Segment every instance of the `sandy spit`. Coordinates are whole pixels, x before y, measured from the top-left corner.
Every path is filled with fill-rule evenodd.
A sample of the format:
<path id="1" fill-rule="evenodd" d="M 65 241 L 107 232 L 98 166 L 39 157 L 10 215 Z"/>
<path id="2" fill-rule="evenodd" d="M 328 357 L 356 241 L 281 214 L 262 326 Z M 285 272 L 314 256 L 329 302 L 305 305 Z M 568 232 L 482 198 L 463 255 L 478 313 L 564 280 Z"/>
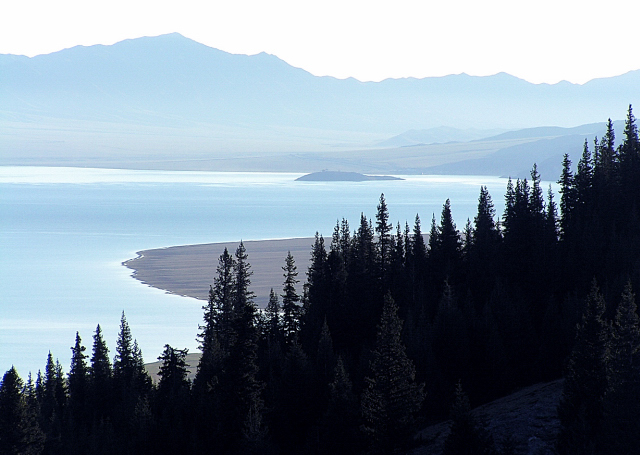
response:
<path id="1" fill-rule="evenodd" d="M 230 253 L 234 254 L 239 242 L 229 242 L 178 246 L 140 251 L 136 258 L 125 261 L 123 265 L 132 270 L 132 276 L 143 283 L 170 293 L 207 301 L 209 288 L 213 282 L 219 257 L 226 247 Z M 302 295 L 302 284 L 305 280 L 309 263 L 311 248 L 314 242 L 314 238 L 296 238 L 292 239 L 253 241 L 244 242 L 253 274 L 251 280 L 251 289 L 256 295 L 255 302 L 260 307 L 265 307 L 272 287 L 276 293 L 281 294 L 284 279 L 282 267 L 289 250 L 294 257 L 298 271 L 298 293 Z"/>

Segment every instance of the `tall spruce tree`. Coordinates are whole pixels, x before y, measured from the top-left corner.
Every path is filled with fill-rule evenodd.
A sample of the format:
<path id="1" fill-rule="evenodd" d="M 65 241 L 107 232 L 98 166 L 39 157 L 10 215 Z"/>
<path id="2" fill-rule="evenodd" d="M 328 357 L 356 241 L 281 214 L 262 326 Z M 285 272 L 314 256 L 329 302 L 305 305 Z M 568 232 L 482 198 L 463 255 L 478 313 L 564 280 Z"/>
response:
<path id="1" fill-rule="evenodd" d="M 87 364 L 88 357 L 85 353 L 86 349 L 82 344 L 81 338 L 78 332 L 76 332 L 75 345 L 71 348 L 72 354 L 70 368 L 67 381 L 69 398 L 66 416 L 66 429 L 68 441 L 67 446 L 70 453 L 77 454 L 82 454 L 88 452 L 88 436 L 91 422 L 89 404 L 89 368 Z"/>
<path id="2" fill-rule="evenodd" d="M 232 328 L 234 340 L 224 364 L 221 392 L 223 396 L 222 403 L 222 430 L 229 443 L 222 446 L 236 454 L 241 446 L 258 450 L 265 431 L 262 425 L 263 400 L 261 395 L 264 385 L 258 380 L 257 351 L 258 331 L 256 325 L 256 308 L 253 300 L 254 294 L 250 288 L 252 271 L 246 250 L 241 242 L 236 252 L 236 263 L 235 270 L 236 288 Z"/>
<path id="3" fill-rule="evenodd" d="M 296 284 L 300 282 L 297 278 L 298 273 L 294 258 L 289 250 L 285 262 L 285 266 L 281 268 L 284 272 L 284 279 L 282 301 L 282 309 L 283 313 L 282 320 L 286 344 L 290 345 L 298 339 L 300 324 L 301 309 L 299 304 L 300 298 L 296 290 Z"/>
<path id="4" fill-rule="evenodd" d="M 391 250 L 391 232 L 393 227 L 389 220 L 389 214 L 384 195 L 382 192 L 377 208 L 375 231 L 378 236 L 378 241 L 377 245 L 378 251 L 377 257 L 379 262 L 379 277 L 382 294 L 388 292 L 389 273 Z"/>
<path id="5" fill-rule="evenodd" d="M 0 387 L 0 452 L 4 455 L 40 455 L 44 447 L 44 436 L 38 424 L 36 417 L 30 410 L 24 392 L 24 385 L 15 368 L 13 367 L 4 374 Z"/>
<path id="6" fill-rule="evenodd" d="M 159 379 L 155 404 L 156 431 L 153 440 L 151 453 L 162 454 L 160 455 L 190 452 L 190 440 L 184 437 L 189 433 L 191 425 L 188 404 L 190 388 L 186 358 L 188 353 L 188 349 L 176 349 L 167 344 L 158 359 L 161 363 L 158 375 Z"/>
<path id="7" fill-rule="evenodd" d="M 319 449 L 320 454 L 349 455 L 360 452 L 362 443 L 358 429 L 360 424 L 360 420 L 357 397 L 354 393 L 352 383 L 344 365 L 342 357 L 338 357 L 333 374 L 333 379 L 329 386 L 329 399 L 328 408 L 320 422 Z"/>
<path id="8" fill-rule="evenodd" d="M 451 424 L 451 430 L 445 441 L 443 455 L 493 455 L 495 452 L 493 441 L 491 437 L 480 423 L 474 417 L 471 413 L 469 399 L 463 390 L 460 382 L 456 384 L 455 398 L 450 410 Z"/>
<path id="9" fill-rule="evenodd" d="M 640 445 L 640 422 L 638 418 L 640 411 L 640 321 L 631 284 L 627 283 L 615 315 L 609 347 L 611 358 L 609 365 L 610 378 L 603 405 L 604 412 L 602 429 L 599 441 L 599 452 L 605 454 L 633 453 Z"/>
<path id="10" fill-rule="evenodd" d="M 571 170 L 571 161 L 568 154 L 564 154 L 563 159 L 563 166 L 562 173 L 558 182 L 560 186 L 559 191 L 561 195 L 560 204 L 561 220 L 560 225 L 562 238 L 565 238 L 570 230 L 572 225 L 572 218 L 575 214 L 574 212 L 577 201 L 577 193 L 574 176 Z"/>
<path id="11" fill-rule="evenodd" d="M 398 309 L 391 296 L 387 296 L 378 328 L 376 344 L 370 367 L 370 375 L 365 380 L 365 388 L 362 395 L 362 413 L 365 424 L 364 428 L 373 443 L 372 450 L 377 453 L 391 453 L 395 450 L 403 447 L 413 427 L 415 413 L 420 409 L 424 397 L 423 385 L 415 383 L 415 368 L 413 362 L 407 357 L 405 347 L 401 340 L 402 322 L 397 315 Z"/>
<path id="12" fill-rule="evenodd" d="M 608 345 L 609 327 L 604 318 L 605 302 L 594 280 L 587 299 L 581 322 L 577 328 L 575 345 L 568 359 L 562 396 L 558 409 L 561 427 L 558 439 L 558 451 L 560 455 L 579 454 L 585 455 L 597 453 L 597 436 L 601 431 L 603 415 L 603 399 L 608 386 L 607 366 L 609 354 Z"/>
<path id="13" fill-rule="evenodd" d="M 94 416 L 94 423 L 98 423 L 109 417 L 112 406 L 112 399 L 113 395 L 112 386 L 112 381 L 113 377 L 112 366 L 109 357 L 109 351 L 102 335 L 102 330 L 99 324 L 92 339 L 94 340 L 89 373 L 90 378 L 91 400 L 91 406 Z"/>
<path id="14" fill-rule="evenodd" d="M 114 381 L 117 387 L 127 388 L 131 384 L 135 370 L 133 346 L 133 340 L 128 322 L 123 310 L 121 317 L 120 328 L 116 343 L 116 353 L 113 364 L 113 369 Z"/>
<path id="15" fill-rule="evenodd" d="M 330 310 L 329 307 L 330 285 L 329 276 L 329 265 L 323 237 L 316 232 L 314 243 L 312 246 L 310 264 L 307 273 L 307 281 L 305 285 L 307 298 L 304 305 L 304 316 L 301 322 L 301 341 L 307 352 L 314 352 L 323 322 Z"/>
<path id="16" fill-rule="evenodd" d="M 210 288 L 208 303 L 203 307 L 204 313 L 204 323 L 200 327 L 198 337 L 202 354 L 194 383 L 195 394 L 205 394 L 207 390 L 211 390 L 221 368 L 222 359 L 228 354 L 233 337 L 231 328 L 233 317 L 233 301 L 236 290 L 234 270 L 236 263 L 226 247 L 219 257 L 213 284 Z"/>

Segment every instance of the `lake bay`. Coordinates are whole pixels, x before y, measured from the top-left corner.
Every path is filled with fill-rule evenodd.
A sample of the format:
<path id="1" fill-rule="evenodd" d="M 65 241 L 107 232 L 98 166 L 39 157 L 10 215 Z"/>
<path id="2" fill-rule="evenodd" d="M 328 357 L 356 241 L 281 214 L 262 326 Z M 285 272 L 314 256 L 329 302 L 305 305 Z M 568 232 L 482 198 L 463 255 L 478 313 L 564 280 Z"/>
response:
<path id="1" fill-rule="evenodd" d="M 380 194 L 384 192 L 392 223 L 412 226 L 417 212 L 421 218 L 423 232 L 428 232 L 432 215 L 439 221 L 443 203 L 450 197 L 453 215 L 459 229 L 476 214 L 480 185 L 487 185 L 499 217 L 502 213 L 507 180 L 501 177 L 400 175 L 405 180 L 353 182 L 295 182 L 302 174 L 156 171 L 42 167 L 18 167 L 0 166 L 0 371 L 4 372 L 14 364 L 23 378 L 44 368 L 48 351 L 60 360 L 67 373 L 76 331 L 80 334 L 90 356 L 96 324 L 100 324 L 113 359 L 121 313 L 125 311 L 134 338 L 138 340 L 146 362 L 154 362 L 166 343 L 178 348 L 197 349 L 196 335 L 202 319 L 202 302 L 195 299 L 170 295 L 134 280 L 122 262 L 134 257 L 137 251 L 176 245 L 314 236 L 316 230 L 330 240 L 337 219 L 348 218 L 352 230 L 358 227 L 361 212 L 374 219 Z M 309 256 L 296 258 L 300 279 L 304 279 Z M 273 283 L 277 291 L 283 283 Z"/>

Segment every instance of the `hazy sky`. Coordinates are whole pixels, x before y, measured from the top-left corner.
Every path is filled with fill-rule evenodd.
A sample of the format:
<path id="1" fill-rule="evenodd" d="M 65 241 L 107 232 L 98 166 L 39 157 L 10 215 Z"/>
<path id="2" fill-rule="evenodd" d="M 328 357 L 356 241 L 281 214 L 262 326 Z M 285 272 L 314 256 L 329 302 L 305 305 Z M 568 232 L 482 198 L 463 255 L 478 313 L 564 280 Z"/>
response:
<path id="1" fill-rule="evenodd" d="M 465 72 L 472 75 L 488 75 L 503 71 L 535 83 L 565 80 L 581 84 L 593 78 L 615 75 L 640 68 L 640 0 L 614 0 L 596 2 L 592 0 L 388 0 L 384 2 L 375 0 L 176 0 L 6 0 L 0 7 L 0 52 L 32 56 L 78 45 L 112 44 L 123 39 L 177 32 L 210 46 L 234 53 L 253 54 L 264 51 L 317 75 L 329 75 L 341 78 L 352 77 L 362 80 L 379 80 L 390 77 L 423 77 Z"/>

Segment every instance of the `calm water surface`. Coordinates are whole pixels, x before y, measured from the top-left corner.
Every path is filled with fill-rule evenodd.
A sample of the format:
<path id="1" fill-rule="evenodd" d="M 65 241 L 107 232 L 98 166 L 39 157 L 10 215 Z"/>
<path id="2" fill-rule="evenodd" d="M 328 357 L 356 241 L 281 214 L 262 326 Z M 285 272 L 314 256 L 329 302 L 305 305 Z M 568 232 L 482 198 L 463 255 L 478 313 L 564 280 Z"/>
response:
<path id="1" fill-rule="evenodd" d="M 61 361 L 66 373 L 77 330 L 90 355 L 96 325 L 100 324 L 113 358 L 121 312 L 125 311 L 133 335 L 138 341 L 147 362 L 154 361 L 166 343 L 193 351 L 197 348 L 196 335 L 202 319 L 202 301 L 171 295 L 138 283 L 121 263 L 144 249 L 186 244 L 296 237 L 311 237 L 318 231 L 329 239 L 337 219 L 347 218 L 353 230 L 358 225 L 361 212 L 373 219 L 380 194 L 384 193 L 393 223 L 408 221 L 412 227 L 416 212 L 420 214 L 424 233 L 428 231 L 433 213 L 439 219 L 444 201 L 450 197 L 454 217 L 460 230 L 475 215 L 480 185 L 487 185 L 495 203 L 498 215 L 502 213 L 506 180 L 497 177 L 437 176 L 405 176 L 403 181 L 342 182 L 294 182 L 300 174 L 142 171 L 43 167 L 0 167 L 0 375 L 14 364 L 22 377 L 44 367 L 48 351 Z M 296 258 L 299 272 L 307 271 L 308 257 Z"/>

